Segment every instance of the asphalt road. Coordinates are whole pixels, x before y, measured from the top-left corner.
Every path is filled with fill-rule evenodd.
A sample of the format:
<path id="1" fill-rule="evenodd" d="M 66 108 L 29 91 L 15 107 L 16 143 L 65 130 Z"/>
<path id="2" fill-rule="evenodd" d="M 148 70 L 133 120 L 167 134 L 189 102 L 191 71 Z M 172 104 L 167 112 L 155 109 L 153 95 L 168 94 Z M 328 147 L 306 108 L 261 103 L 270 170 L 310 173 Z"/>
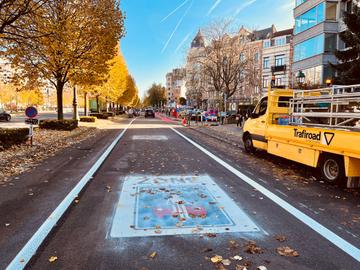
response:
<path id="1" fill-rule="evenodd" d="M 175 125 L 178 131 L 195 141 L 244 175 L 240 177 L 197 148 L 170 128 L 172 124 L 154 120 L 139 118 L 131 125 L 95 176 L 48 237 L 29 264 L 27 269 L 218 269 L 236 269 L 236 265 L 250 265 L 247 269 L 255 269 L 262 264 L 269 269 L 347 269 L 351 270 L 360 269 L 360 264 L 354 257 L 360 246 L 360 226 L 356 219 L 360 217 L 359 197 L 357 193 L 339 190 L 317 182 L 294 180 L 292 173 L 300 173 L 304 168 L 267 156 L 247 156 L 239 149 Z M 12 226 L 0 229 L 0 235 L 6 236 L 0 242 L 0 252 L 5 259 L 0 259 L 0 268 L 7 265 L 14 253 L 39 226 L 69 189 L 94 161 L 105 145 L 113 140 L 117 132 L 110 131 L 97 146 L 95 141 L 82 149 L 92 149 L 92 160 L 83 160 L 81 151 L 74 153 L 76 164 L 68 163 L 69 168 L 63 167 L 66 177 L 57 170 L 46 169 L 46 178 L 53 179 L 51 187 L 37 186 L 44 199 L 32 199 L 27 204 L 13 198 L 13 205 L 3 197 L 0 206 L 0 217 L 6 212 L 5 204 L 14 212 L 21 208 L 25 217 L 17 216 L 16 222 L 21 224 L 14 232 Z M 229 267 L 213 264 L 209 258 L 219 254 L 225 259 L 238 255 L 244 258 L 240 261 L 231 260 Z M 282 256 L 277 252 L 277 248 L 286 246 L 296 251 L 299 256 Z M 345 252 L 338 247 L 344 241 L 353 245 L 352 256 Z M 287 211 L 283 202 L 288 203 L 304 215 L 297 219 L 293 211 Z M 305 224 L 309 217 L 324 227 L 316 232 L 314 227 Z M 266 197 L 263 192 L 271 192 L 284 201 L 279 203 L 273 198 Z M 327 239 L 329 235 L 325 228 L 330 229 L 337 237 L 332 243 Z M 40 169 L 24 176 L 36 181 Z M 251 180 L 262 186 L 258 190 L 248 184 Z M 8 249 L 8 240 L 16 237 L 17 241 Z M 42 204 L 41 215 L 36 212 L 36 204 Z M 258 250 L 247 242 L 255 240 Z M 51 166 L 56 167 L 57 160 L 55 156 Z M 58 183 L 66 178 L 64 188 Z M 51 206 L 47 208 L 44 202 L 45 197 Z M 48 259 L 55 256 L 57 260 L 50 263 Z M 27 224 L 27 218 L 33 223 Z M 7 219 L 12 219 L 9 213 Z"/>

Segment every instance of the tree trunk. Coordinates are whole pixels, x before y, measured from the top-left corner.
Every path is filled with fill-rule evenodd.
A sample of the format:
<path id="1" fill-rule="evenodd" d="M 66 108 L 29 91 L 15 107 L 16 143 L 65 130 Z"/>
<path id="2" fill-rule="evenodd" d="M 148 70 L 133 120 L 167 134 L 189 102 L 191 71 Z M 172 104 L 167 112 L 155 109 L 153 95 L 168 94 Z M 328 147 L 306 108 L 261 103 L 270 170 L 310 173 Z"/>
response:
<path id="1" fill-rule="evenodd" d="M 88 93 L 86 92 L 84 92 L 84 116 L 88 116 L 87 103 L 87 99 Z"/>
<path id="2" fill-rule="evenodd" d="M 97 109 L 97 113 L 100 113 L 100 106 L 99 101 L 99 97 L 97 94 L 96 99 Z"/>
<path id="3" fill-rule="evenodd" d="M 63 91 L 64 83 L 60 81 L 58 81 L 56 86 L 57 96 L 57 110 L 58 120 L 62 120 L 64 119 L 63 108 Z"/>

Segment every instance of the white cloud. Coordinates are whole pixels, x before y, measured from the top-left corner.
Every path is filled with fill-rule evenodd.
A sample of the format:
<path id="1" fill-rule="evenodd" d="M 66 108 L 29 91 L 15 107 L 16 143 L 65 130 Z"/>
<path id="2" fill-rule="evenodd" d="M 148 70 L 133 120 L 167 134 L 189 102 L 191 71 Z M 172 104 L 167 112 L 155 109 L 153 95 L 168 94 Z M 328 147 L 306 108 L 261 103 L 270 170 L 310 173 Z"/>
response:
<path id="1" fill-rule="evenodd" d="M 216 0 L 216 2 L 212 5 L 207 14 L 208 16 L 211 15 L 211 14 L 222 1 L 223 0 Z"/>
<path id="2" fill-rule="evenodd" d="M 178 22 L 174 29 L 169 38 L 165 44 L 161 52 L 162 53 L 166 50 L 171 40 L 175 34 L 177 30 L 181 24 L 183 20 L 186 16 L 190 10 L 193 5 L 194 0 L 192 0 L 192 1 L 187 9 L 184 13 L 183 15 Z"/>
<path id="3" fill-rule="evenodd" d="M 167 19 L 182 7 L 188 2 L 191 0 L 185 0 L 183 3 L 178 6 L 165 17 L 161 20 L 161 22 L 165 21 Z"/>
<path id="4" fill-rule="evenodd" d="M 235 17 L 240 14 L 240 12 L 244 10 L 246 8 L 254 4 L 257 0 L 251 0 L 247 1 L 238 7 L 235 12 L 234 17 Z"/>

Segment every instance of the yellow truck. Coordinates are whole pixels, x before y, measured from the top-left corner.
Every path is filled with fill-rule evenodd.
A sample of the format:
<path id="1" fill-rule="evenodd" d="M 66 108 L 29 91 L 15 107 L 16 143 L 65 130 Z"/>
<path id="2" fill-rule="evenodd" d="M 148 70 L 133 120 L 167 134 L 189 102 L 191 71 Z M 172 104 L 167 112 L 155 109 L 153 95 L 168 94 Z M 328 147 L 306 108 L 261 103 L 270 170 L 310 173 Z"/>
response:
<path id="1" fill-rule="evenodd" d="M 262 149 L 272 154 L 319 169 L 324 180 L 332 184 L 346 185 L 348 187 L 360 187 L 360 84 L 351 86 L 334 86 L 329 88 L 309 90 L 275 89 L 269 89 L 268 94 L 261 99 L 244 126 L 243 140 L 246 152 L 252 152 L 256 149 Z"/>

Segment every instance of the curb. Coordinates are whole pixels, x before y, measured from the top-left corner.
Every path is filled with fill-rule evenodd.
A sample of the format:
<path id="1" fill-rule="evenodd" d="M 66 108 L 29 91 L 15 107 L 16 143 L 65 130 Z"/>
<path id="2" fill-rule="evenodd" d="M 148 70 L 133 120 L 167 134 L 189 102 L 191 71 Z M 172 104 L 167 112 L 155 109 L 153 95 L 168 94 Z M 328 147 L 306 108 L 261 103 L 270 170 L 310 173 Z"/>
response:
<path id="1" fill-rule="evenodd" d="M 189 127 L 190 129 L 207 136 L 218 140 L 224 142 L 233 146 L 240 147 L 238 148 L 243 148 L 243 144 L 239 144 L 239 142 L 232 140 L 224 138 L 211 134 L 207 133 L 196 128 L 190 127 Z"/>

